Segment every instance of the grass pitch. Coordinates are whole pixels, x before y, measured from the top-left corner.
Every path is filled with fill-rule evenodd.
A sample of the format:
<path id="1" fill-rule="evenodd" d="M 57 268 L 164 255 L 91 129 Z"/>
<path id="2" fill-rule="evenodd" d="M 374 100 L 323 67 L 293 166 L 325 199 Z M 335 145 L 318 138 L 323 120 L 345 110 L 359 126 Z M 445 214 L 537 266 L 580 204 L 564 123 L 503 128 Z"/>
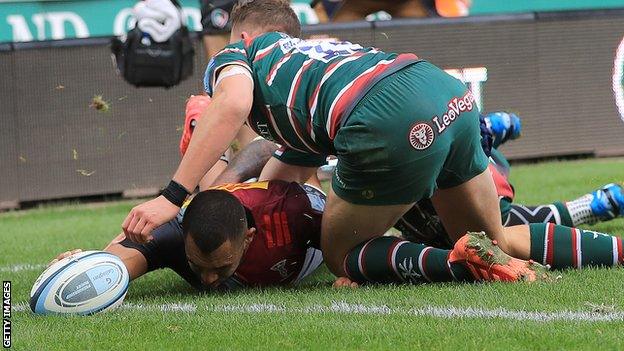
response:
<path id="1" fill-rule="evenodd" d="M 32 315 L 27 305 L 30 288 L 46 263 L 58 253 L 72 248 L 99 249 L 106 245 L 120 230 L 120 224 L 133 202 L 117 202 L 101 206 L 81 205 L 55 206 L 20 212 L 0 214 L 0 277 L 12 281 L 12 313 L 13 345 L 14 350 L 139 350 L 276 349 L 335 349 L 542 350 L 581 349 L 620 350 L 624 348 L 624 303 L 621 298 L 624 288 L 624 269 L 591 269 L 561 272 L 562 277 L 557 283 L 513 284 L 425 284 L 417 286 L 369 286 L 354 290 L 335 290 L 330 287 L 333 277 L 323 268 L 298 287 L 249 290 L 230 294 L 197 294 L 171 271 L 153 272 L 132 283 L 123 307 L 113 312 L 86 317 Z M 574 198 L 609 182 L 624 182 L 624 159 L 606 159 L 513 166 L 512 180 L 517 191 L 517 202 L 530 205 Z M 624 235 L 624 220 L 620 219 L 590 227 L 595 230 Z"/>

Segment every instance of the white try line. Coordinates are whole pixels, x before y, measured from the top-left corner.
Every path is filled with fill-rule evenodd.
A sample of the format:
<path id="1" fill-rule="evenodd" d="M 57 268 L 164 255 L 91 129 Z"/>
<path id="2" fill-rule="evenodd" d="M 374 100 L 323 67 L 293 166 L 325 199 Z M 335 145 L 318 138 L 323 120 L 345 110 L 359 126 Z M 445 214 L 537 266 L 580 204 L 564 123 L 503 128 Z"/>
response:
<path id="1" fill-rule="evenodd" d="M 624 312 L 620 311 L 595 312 L 575 311 L 559 311 L 549 312 L 510 310 L 502 308 L 488 309 L 471 307 L 435 306 L 406 309 L 389 307 L 385 305 L 375 305 L 353 304 L 342 301 L 335 301 L 328 305 L 317 304 L 299 307 L 293 307 L 271 304 L 232 304 L 200 306 L 189 303 L 175 303 L 158 305 L 148 304 L 125 303 L 120 306 L 120 310 L 147 312 L 182 313 L 198 314 L 207 313 L 241 313 L 254 314 L 258 313 L 279 314 L 347 314 L 419 316 L 449 319 L 502 319 L 520 321 L 529 321 L 544 323 L 556 321 L 573 322 L 601 322 L 624 321 Z M 13 311 L 18 312 L 30 311 L 29 306 L 24 303 L 19 303 L 13 306 Z"/>
<path id="2" fill-rule="evenodd" d="M 46 264 L 21 263 L 23 264 L 16 264 L 12 265 L 0 266 L 0 273 L 9 272 L 16 273 L 14 272 L 27 271 L 33 271 L 42 270 L 47 267 L 47 264 Z"/>

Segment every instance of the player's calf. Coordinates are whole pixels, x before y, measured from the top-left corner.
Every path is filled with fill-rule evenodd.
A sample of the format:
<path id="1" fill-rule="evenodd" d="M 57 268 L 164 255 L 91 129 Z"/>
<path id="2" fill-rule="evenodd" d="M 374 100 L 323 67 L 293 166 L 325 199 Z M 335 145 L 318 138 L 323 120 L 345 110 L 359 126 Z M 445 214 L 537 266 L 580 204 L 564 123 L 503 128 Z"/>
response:
<path id="1" fill-rule="evenodd" d="M 429 282 L 469 281 L 474 280 L 464 264 L 449 262 L 449 251 L 407 241 L 394 237 L 383 236 L 372 239 L 358 245 L 349 252 L 344 261 L 344 270 L 350 280 L 359 283 L 408 283 L 415 284 Z"/>
<path id="2" fill-rule="evenodd" d="M 550 266 L 554 269 L 575 268 L 590 266 L 615 266 L 624 264 L 624 251 L 621 238 L 603 233 L 547 223 L 529 224 L 530 236 L 530 257 L 534 260 Z"/>

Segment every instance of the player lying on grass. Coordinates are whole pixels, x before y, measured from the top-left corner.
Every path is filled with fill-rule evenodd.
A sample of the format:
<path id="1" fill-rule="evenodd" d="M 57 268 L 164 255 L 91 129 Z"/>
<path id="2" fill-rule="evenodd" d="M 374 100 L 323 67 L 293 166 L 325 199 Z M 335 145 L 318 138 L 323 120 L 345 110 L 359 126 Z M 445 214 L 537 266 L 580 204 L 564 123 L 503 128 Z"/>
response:
<path id="1" fill-rule="evenodd" d="M 170 268 L 198 290 L 228 289 L 246 286 L 266 286 L 296 283 L 315 270 L 322 262 L 322 254 L 318 249 L 321 218 L 325 197 L 322 192 L 311 186 L 279 181 L 253 183 L 229 184 L 198 193 L 188 206 L 184 206 L 177 218 L 155 229 L 152 234 L 154 239 L 141 245 L 128 240 L 123 233 L 116 237 L 104 250 L 117 255 L 126 264 L 131 280 L 157 269 Z M 60 254 L 56 259 L 61 259 L 78 251 L 74 250 Z"/>
<path id="2" fill-rule="evenodd" d="M 268 162 L 260 178 L 304 182 L 331 153 L 339 159 L 322 222 L 321 245 L 325 262 L 336 276 L 348 276 L 357 281 L 389 282 L 404 281 L 427 273 L 418 271 L 431 260 L 437 264 L 428 268 L 450 276 L 446 252 L 435 253 L 437 249 L 381 236 L 419 200 L 430 197 L 438 215 L 451 238 L 468 250 L 478 251 L 480 258 L 488 253 L 476 249 L 476 243 L 461 242 L 469 230 L 483 231 L 506 252 L 520 258 L 557 259 L 557 242 L 573 242 L 573 246 L 561 256 L 567 258 L 573 254 L 570 264 L 588 264 L 593 260 L 578 250 L 589 233 L 569 228 L 550 226 L 540 233 L 528 228 L 504 230 L 500 218 L 499 203 L 486 156 L 480 146 L 479 115 L 473 96 L 463 84 L 436 67 L 412 54 L 390 54 L 346 42 L 318 42 L 301 40 L 299 24 L 287 1 L 271 0 L 238 3 L 232 14 L 233 26 L 229 45 L 210 61 L 205 79 L 206 91 L 214 100 L 202 113 L 213 118 L 200 120 L 188 150 L 172 180 L 161 196 L 131 209 L 122 226 L 129 239 L 136 242 L 148 242 L 154 228 L 174 218 L 189 193 L 225 150 L 245 120 L 259 135 L 283 145 L 284 149 Z M 610 265 L 621 256 L 615 248 L 620 241 L 608 236 Z M 525 261 L 524 269 L 531 271 L 531 265 Z M 481 274 L 493 274 L 484 269 Z"/>

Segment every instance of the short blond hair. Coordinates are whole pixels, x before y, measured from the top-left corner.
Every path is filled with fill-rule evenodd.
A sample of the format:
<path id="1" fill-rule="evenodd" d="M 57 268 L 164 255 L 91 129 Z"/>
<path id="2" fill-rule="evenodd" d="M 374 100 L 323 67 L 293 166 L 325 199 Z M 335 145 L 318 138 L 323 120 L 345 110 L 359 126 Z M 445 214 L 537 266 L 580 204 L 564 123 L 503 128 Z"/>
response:
<path id="1" fill-rule="evenodd" d="M 286 0 L 240 0 L 234 7 L 231 14 L 233 28 L 239 26 L 250 26 L 255 28 L 259 28 L 266 32 L 273 31 L 283 32 L 293 37 L 300 37 L 301 33 L 301 25 L 296 15 L 290 6 L 290 2 Z"/>

